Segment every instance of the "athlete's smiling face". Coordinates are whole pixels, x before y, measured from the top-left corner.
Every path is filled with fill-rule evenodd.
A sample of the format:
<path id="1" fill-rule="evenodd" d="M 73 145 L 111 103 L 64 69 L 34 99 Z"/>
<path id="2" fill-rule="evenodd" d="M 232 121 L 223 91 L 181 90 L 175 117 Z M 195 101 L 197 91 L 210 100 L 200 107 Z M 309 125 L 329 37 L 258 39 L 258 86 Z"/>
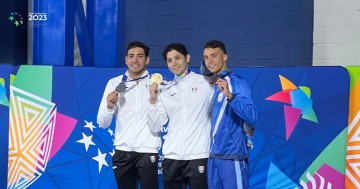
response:
<path id="1" fill-rule="evenodd" d="M 129 49 L 125 58 L 126 65 L 128 66 L 128 70 L 130 77 L 135 78 L 141 77 L 150 61 L 150 57 L 146 57 L 144 49 L 139 47 L 134 47 L 136 48 Z"/>
<path id="2" fill-rule="evenodd" d="M 222 71 L 226 69 L 227 65 L 226 64 L 228 56 L 219 48 L 218 47 L 216 48 L 205 48 L 203 54 L 204 62 L 209 71 L 216 74 L 221 74 Z"/>
<path id="3" fill-rule="evenodd" d="M 190 60 L 190 55 L 188 54 L 185 56 L 179 52 L 175 50 L 172 50 L 168 52 L 166 56 L 167 65 L 169 69 L 174 75 L 178 76 L 185 72 L 188 68 L 188 64 Z"/>

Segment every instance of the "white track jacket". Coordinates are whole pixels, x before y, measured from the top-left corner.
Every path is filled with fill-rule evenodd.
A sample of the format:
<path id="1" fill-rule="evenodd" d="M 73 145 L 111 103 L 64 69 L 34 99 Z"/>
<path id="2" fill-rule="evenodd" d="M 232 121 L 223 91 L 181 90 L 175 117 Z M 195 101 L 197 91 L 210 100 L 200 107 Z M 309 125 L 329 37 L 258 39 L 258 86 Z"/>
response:
<path id="1" fill-rule="evenodd" d="M 180 80 L 175 80 L 163 89 L 159 84 L 159 92 L 158 101 L 154 104 L 149 104 L 148 108 L 149 110 L 148 120 L 150 128 L 154 132 L 160 132 L 163 125 L 168 122 L 167 131 L 162 149 L 165 158 L 177 160 L 189 160 L 205 158 L 209 158 L 210 133 L 211 123 L 210 110 L 213 93 L 213 89 L 209 83 L 207 77 L 191 72 Z"/>
<path id="2" fill-rule="evenodd" d="M 127 71 L 125 74 L 128 82 L 126 82 L 127 89 L 123 94 L 119 94 L 119 98 L 114 109 L 108 109 L 106 99 L 109 93 L 115 90 L 116 86 L 122 81 L 123 75 L 110 79 L 107 84 L 101 101 L 97 117 L 98 124 L 103 128 L 109 127 L 112 121 L 113 117 L 115 117 L 116 124 L 114 145 L 117 150 L 130 151 L 142 153 L 158 153 L 158 149 L 160 148 L 161 144 L 160 134 L 157 132 L 151 132 L 149 128 L 147 120 L 148 108 L 147 108 L 150 96 L 148 86 L 151 83 L 149 73 L 146 71 L 142 76 L 147 76 L 137 83 L 130 78 Z"/>

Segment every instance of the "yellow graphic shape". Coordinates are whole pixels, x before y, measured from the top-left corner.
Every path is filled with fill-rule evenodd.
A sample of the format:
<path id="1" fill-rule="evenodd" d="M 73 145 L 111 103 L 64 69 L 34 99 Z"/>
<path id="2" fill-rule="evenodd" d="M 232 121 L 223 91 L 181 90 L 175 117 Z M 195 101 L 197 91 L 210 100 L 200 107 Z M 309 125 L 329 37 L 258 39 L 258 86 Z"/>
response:
<path id="1" fill-rule="evenodd" d="M 291 81 L 284 77 L 280 75 L 279 76 L 281 83 L 283 92 L 284 91 L 289 90 L 294 90 L 298 88 L 291 82 Z"/>
<path id="2" fill-rule="evenodd" d="M 54 103 L 10 85 L 10 102 L 9 133 L 8 176 L 8 188 L 26 188 L 39 178 L 45 170 L 49 157 L 53 140 L 56 115 L 57 110 Z"/>

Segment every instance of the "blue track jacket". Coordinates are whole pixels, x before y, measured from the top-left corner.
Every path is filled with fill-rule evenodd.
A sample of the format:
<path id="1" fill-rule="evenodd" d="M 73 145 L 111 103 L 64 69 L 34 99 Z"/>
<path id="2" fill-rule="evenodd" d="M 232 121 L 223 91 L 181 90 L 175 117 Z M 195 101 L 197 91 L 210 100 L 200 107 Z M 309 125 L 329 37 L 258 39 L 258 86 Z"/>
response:
<path id="1" fill-rule="evenodd" d="M 244 137 L 243 130 L 243 125 L 244 121 L 250 125 L 254 125 L 257 120 L 257 112 L 251 98 L 251 92 L 249 87 L 244 79 L 235 73 L 229 73 L 224 79 L 228 81 L 229 85 L 229 91 L 233 94 L 233 98 L 229 102 L 225 95 L 215 85 L 215 93 L 213 99 L 212 119 L 211 134 L 210 157 L 222 159 L 233 159 L 242 160 L 248 157 L 248 151 Z"/>

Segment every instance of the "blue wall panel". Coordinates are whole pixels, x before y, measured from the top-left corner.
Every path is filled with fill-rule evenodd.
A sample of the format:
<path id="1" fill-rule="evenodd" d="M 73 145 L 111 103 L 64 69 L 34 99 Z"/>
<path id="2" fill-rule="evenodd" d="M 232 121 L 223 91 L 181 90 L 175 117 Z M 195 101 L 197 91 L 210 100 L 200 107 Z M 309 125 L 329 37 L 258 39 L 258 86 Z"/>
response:
<path id="1" fill-rule="evenodd" d="M 127 1 L 126 12 L 126 41 L 140 40 L 150 45 L 151 49 L 150 53 L 152 60 L 151 66 L 160 67 L 164 65 L 161 55 L 163 49 L 169 42 L 180 42 L 186 45 L 192 57 L 192 66 L 197 66 L 202 59 L 202 52 L 204 43 L 208 40 L 213 39 L 218 39 L 224 41 L 228 48 L 229 60 L 229 64 L 234 67 L 245 66 L 285 66 L 312 65 L 312 57 L 313 1 L 305 1 L 299 0 L 291 1 L 281 0 L 277 1 L 257 0 L 253 1 L 237 0 L 216 1 L 216 0 L 201 1 L 159 0 L 147 1 L 141 0 Z"/>
<path id="2" fill-rule="evenodd" d="M 11 71 L 12 73 L 13 66 L 7 65 L 0 65 L 0 188 L 6 188 L 7 169 L 8 159 L 8 143 L 9 123 L 9 95 L 10 77 Z"/>
<path id="3" fill-rule="evenodd" d="M 90 34 L 92 46 L 94 54 L 94 61 L 96 67 L 116 67 L 118 66 L 125 67 L 125 64 L 123 63 L 125 54 L 125 12 L 126 0 L 99 0 L 95 1 L 87 1 L 87 18 Z"/>
<path id="4" fill-rule="evenodd" d="M 34 25 L 32 34 L 33 40 L 32 49 L 33 47 L 32 63 L 35 65 L 73 65 L 74 53 L 74 11 L 75 1 L 43 0 L 33 0 L 33 12 L 38 13 L 46 13 L 47 18 L 44 22 L 39 25 Z"/>

